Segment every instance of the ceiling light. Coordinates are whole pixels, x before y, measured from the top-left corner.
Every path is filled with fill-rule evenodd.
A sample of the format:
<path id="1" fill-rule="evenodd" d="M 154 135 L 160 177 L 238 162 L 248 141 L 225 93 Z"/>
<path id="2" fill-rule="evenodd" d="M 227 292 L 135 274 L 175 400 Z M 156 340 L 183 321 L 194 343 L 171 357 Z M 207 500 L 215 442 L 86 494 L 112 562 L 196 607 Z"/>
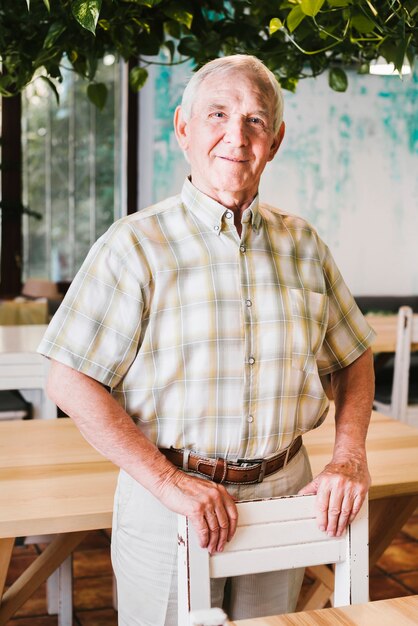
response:
<path id="1" fill-rule="evenodd" d="M 378 59 L 370 63 L 369 73 L 375 75 L 384 75 L 388 76 L 391 75 L 395 76 L 399 76 L 399 72 L 395 67 L 393 63 L 388 63 L 383 57 L 379 57 Z M 408 75 L 411 73 L 411 67 L 408 63 L 404 63 L 400 72 L 401 76 Z"/>
<path id="2" fill-rule="evenodd" d="M 103 61 L 104 65 L 109 66 L 113 65 L 115 62 L 115 56 L 112 54 L 106 54 L 103 59 Z"/>

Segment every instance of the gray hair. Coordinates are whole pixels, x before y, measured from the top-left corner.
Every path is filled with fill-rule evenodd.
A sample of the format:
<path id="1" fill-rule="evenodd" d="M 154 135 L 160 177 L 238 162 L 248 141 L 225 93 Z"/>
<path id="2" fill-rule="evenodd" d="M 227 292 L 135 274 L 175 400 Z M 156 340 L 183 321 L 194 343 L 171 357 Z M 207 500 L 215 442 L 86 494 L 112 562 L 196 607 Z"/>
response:
<path id="1" fill-rule="evenodd" d="M 283 110 L 284 106 L 282 92 L 279 84 L 273 73 L 255 56 L 243 54 L 236 54 L 215 59 L 207 63 L 198 70 L 190 79 L 184 90 L 181 105 L 185 121 L 191 118 L 194 103 L 196 99 L 199 88 L 205 79 L 210 76 L 224 76 L 239 69 L 254 76 L 261 91 L 267 98 L 274 98 L 274 121 L 273 130 L 277 134 L 283 119 Z"/>

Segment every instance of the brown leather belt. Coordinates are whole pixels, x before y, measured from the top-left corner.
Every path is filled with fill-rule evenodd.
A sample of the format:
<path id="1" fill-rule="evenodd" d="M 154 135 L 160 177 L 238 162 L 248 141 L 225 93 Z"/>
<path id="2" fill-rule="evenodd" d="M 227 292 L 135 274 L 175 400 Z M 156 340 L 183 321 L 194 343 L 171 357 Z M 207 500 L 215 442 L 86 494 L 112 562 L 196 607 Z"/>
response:
<path id="1" fill-rule="evenodd" d="M 191 452 L 185 450 L 172 448 L 160 448 L 160 452 L 164 454 L 168 460 L 176 466 L 181 468 L 185 471 L 194 472 L 205 476 L 218 483 L 237 484 L 252 484 L 262 482 L 265 477 L 280 470 L 295 456 L 302 446 L 302 437 L 298 436 L 288 448 L 274 456 L 266 460 L 259 459 L 243 460 L 239 460 L 235 463 L 229 462 L 225 459 L 220 458 L 214 459 L 200 457 Z"/>

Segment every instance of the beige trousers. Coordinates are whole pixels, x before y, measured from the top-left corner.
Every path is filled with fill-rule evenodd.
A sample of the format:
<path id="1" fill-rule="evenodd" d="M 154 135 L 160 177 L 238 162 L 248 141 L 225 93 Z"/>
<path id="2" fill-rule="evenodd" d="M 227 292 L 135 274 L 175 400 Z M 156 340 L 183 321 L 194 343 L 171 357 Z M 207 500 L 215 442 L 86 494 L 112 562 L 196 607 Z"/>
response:
<path id="1" fill-rule="evenodd" d="M 123 471 L 121 471 L 115 496 L 112 536 L 112 562 L 117 581 L 119 626 L 177 626 L 177 515 L 166 508 L 152 495 Z M 212 605 L 223 607 L 229 618 L 235 620 L 277 614 L 294 611 L 303 579 L 303 569 L 292 570 L 212 580 Z M 233 485 L 227 486 L 229 492 L 238 500 L 248 500 L 260 498 L 296 494 L 300 488 L 311 480 L 311 470 L 304 447 L 284 469 L 268 477 L 261 483 L 254 485 Z"/>

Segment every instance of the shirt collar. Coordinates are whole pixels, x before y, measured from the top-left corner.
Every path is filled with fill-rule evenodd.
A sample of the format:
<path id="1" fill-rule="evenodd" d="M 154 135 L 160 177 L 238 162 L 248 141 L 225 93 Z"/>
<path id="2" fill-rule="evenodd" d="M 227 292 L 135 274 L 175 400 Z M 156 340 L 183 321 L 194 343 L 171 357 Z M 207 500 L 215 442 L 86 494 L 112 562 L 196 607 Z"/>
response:
<path id="1" fill-rule="evenodd" d="M 222 222 L 233 219 L 227 215 L 233 212 L 197 189 L 187 177 L 182 188 L 181 197 L 182 201 L 188 210 L 192 212 L 203 222 L 212 229 L 215 234 L 220 235 L 222 228 Z M 261 216 L 259 210 L 259 195 L 257 194 L 249 207 L 243 212 L 242 223 L 250 222 L 254 230 L 258 230 L 261 220 Z"/>

